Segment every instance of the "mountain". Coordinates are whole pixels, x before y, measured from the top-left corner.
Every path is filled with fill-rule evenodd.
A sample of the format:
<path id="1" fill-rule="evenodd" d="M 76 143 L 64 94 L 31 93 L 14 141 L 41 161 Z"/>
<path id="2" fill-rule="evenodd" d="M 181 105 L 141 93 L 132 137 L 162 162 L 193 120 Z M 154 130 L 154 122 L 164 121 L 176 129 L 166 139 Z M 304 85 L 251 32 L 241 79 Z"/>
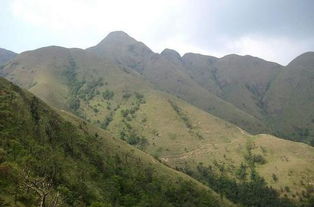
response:
<path id="1" fill-rule="evenodd" d="M 104 131 L 89 124 L 64 111 L 53 109 L 31 94 L 0 77 L 0 113 L 1 117 L 0 124 L 0 135 L 1 139 L 0 148 L 0 202 L 1 206 L 100 206 L 210 206 L 235 206 L 225 199 L 221 200 L 214 192 L 195 180 L 162 164 L 147 154 L 128 145 L 124 142 L 109 135 Z"/>
<path id="2" fill-rule="evenodd" d="M 127 34 L 121 31 L 112 32 L 104 39 L 100 43 L 93 47 L 87 49 L 87 50 L 97 54 L 102 57 L 106 57 L 121 65 L 131 68 L 137 71 L 137 72 L 142 73 L 144 69 L 145 61 L 144 61 L 146 57 L 151 58 L 154 54 L 146 45 L 141 42 L 136 41 L 135 39 L 131 37 Z"/>
<path id="3" fill-rule="evenodd" d="M 152 155 L 166 165 L 186 173 L 203 182 L 231 200 L 244 206 L 260 205 L 264 204 L 268 206 L 291 206 L 292 202 L 282 198 L 288 198 L 295 201 L 299 200 L 306 201 L 311 195 L 311 184 L 313 180 L 313 148 L 304 144 L 287 141 L 268 135 L 252 135 L 234 125 L 207 112 L 170 93 L 162 90 L 144 76 L 135 70 L 116 63 L 111 59 L 98 56 L 91 52 L 79 49 L 70 49 L 59 47 L 48 47 L 23 53 L 19 55 L 2 69 L 1 74 L 8 79 L 29 90 L 49 104 L 61 110 L 68 111 L 84 119 L 95 126 L 101 127 L 113 136 Z M 174 59 L 180 60 L 178 54 L 173 51 L 165 51 L 162 55 L 168 61 Z"/>
<path id="4" fill-rule="evenodd" d="M 58 72 L 65 66 L 69 68 L 74 67 L 73 63 L 77 64 L 81 70 L 85 69 L 94 70 L 93 64 L 98 63 L 96 67 L 100 77 L 105 74 L 109 77 L 117 71 L 121 71 L 111 80 L 125 81 L 125 76 L 137 79 L 134 90 L 147 87 L 173 95 L 211 114 L 234 124 L 253 134 L 265 133 L 275 135 L 287 139 L 303 142 L 314 145 L 314 135 L 313 116 L 311 102 L 313 96 L 312 75 L 313 62 L 311 52 L 302 55 L 285 67 L 273 62 L 266 61 L 256 57 L 248 56 L 230 55 L 220 58 L 198 54 L 188 53 L 181 57 L 179 53 L 171 49 L 166 49 L 159 54 L 155 53 L 143 43 L 138 41 L 121 31 L 111 33 L 98 44 L 84 51 L 79 49 L 69 49 L 57 47 L 49 47 L 23 53 L 12 62 L 0 68 L 0 75 L 5 77 L 25 88 L 29 89 L 50 104 L 67 110 L 69 99 L 68 92 L 72 90 L 68 85 L 69 78 L 65 74 L 49 75 L 51 67 L 58 67 L 52 71 Z M 131 81 L 123 90 L 133 86 Z M 72 99 L 72 107 L 79 101 Z M 116 85 L 117 81 L 112 81 L 111 85 Z M 81 81 L 87 77 L 80 77 Z M 93 107 L 88 106 L 92 112 Z M 101 68 L 107 68 L 103 72 Z M 33 69 L 28 71 L 27 67 Z M 57 59 L 52 61 L 52 57 Z M 80 61 L 82 59 L 89 62 Z"/>
<path id="5" fill-rule="evenodd" d="M 11 51 L 4 49 L 0 48 L 0 66 L 4 64 L 15 57 L 17 54 Z"/>
<path id="6" fill-rule="evenodd" d="M 269 115 L 269 121 L 276 132 L 279 136 L 286 137 L 295 140 L 299 140 L 312 143 L 314 147 L 314 112 L 313 107 L 314 99 L 314 95 L 313 91 L 314 87 L 314 52 L 309 52 L 299 56 L 287 65 L 284 70 L 279 73 L 279 74 L 270 86 L 263 101 L 264 101 Z"/>
<path id="7" fill-rule="evenodd" d="M 220 59 L 213 57 L 189 53 L 183 56 L 184 68 L 187 73 L 202 87 L 215 94 L 224 100 L 232 104 L 263 122 L 268 128 L 265 132 L 270 133 L 288 139 L 305 142 L 314 145 L 313 106 L 313 62 L 313 52 L 308 52 L 298 57 L 285 67 L 278 64 L 266 61 L 255 57 L 249 56 L 228 55 Z"/>
<path id="8" fill-rule="evenodd" d="M 218 58 L 212 56 L 208 56 L 199 54 L 191 53 L 183 54 L 182 61 L 185 67 L 183 67 L 183 68 L 187 74 L 188 73 L 191 78 L 195 81 L 201 86 L 207 90 L 219 96 L 221 95 L 221 90 L 217 84 L 216 81 L 215 77 L 213 64 L 218 61 Z"/>
<path id="9" fill-rule="evenodd" d="M 185 64 L 187 72 L 202 86 L 208 90 L 213 92 L 224 100 L 235 105 L 235 106 L 260 120 L 263 120 L 264 108 L 262 100 L 272 81 L 283 68 L 283 67 L 278 64 L 270 62 L 254 57 L 250 56 L 228 55 L 219 59 L 213 57 L 195 54 L 188 54 L 183 56 L 183 60 Z"/>
<path id="10" fill-rule="evenodd" d="M 212 93 L 201 86 L 191 78 L 188 74 L 184 72 L 184 66 L 180 56 L 176 51 L 166 50 L 160 54 L 154 53 L 145 45 L 128 36 L 125 32 L 112 32 L 103 40 L 97 45 L 87 49 L 87 52 L 94 54 L 100 57 L 109 59 L 114 63 L 123 67 L 136 71 L 157 88 L 173 95 L 177 96 L 198 107 L 210 113 L 236 124 L 245 129 L 254 133 L 264 132 L 267 130 L 265 124 L 253 116 L 243 111 Z"/>

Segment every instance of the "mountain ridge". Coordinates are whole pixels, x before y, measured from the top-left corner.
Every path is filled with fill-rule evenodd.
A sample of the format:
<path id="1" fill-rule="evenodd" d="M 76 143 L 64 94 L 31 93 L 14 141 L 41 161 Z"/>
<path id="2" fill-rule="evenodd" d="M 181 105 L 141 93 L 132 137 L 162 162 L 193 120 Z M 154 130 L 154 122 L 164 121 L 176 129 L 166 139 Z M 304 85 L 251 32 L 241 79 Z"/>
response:
<path id="1" fill-rule="evenodd" d="M 252 133 L 271 133 L 289 139 L 296 140 L 300 139 L 308 143 L 314 141 L 312 135 L 314 131 L 313 127 L 302 126 L 300 131 L 297 126 L 288 126 L 295 129 L 288 133 L 279 132 L 273 128 L 275 127 L 270 114 L 279 110 L 280 101 L 275 98 L 270 98 L 275 101 L 270 101 L 269 94 L 275 94 L 267 91 L 273 87 L 275 80 L 279 74 L 285 73 L 285 69 L 291 67 L 296 62 L 301 62 L 312 61 L 311 56 L 312 52 L 308 52 L 295 58 L 288 66 L 284 66 L 255 57 L 249 55 L 243 56 L 232 54 L 220 58 L 204 55 L 192 53 L 186 53 L 182 57 L 174 50 L 170 49 L 166 49 L 159 54 L 154 52 L 143 43 L 131 37 L 127 33 L 120 31 L 109 33 L 98 45 L 86 49 L 87 53 L 95 54 L 109 62 L 116 64 L 120 67 L 130 69 L 138 73 L 145 79 L 154 85 L 159 89 L 177 96 L 198 107 L 204 110 L 228 121 L 234 123 Z M 304 129 L 308 138 L 299 138 L 299 134 L 303 134 Z M 301 120 L 301 123 L 310 124 L 308 120 Z M 309 60 L 304 60 L 306 55 Z M 309 66 L 310 63 L 303 63 Z M 4 73 L 2 69 L 0 73 Z M 274 107 L 271 106 L 272 102 Z"/>
<path id="2" fill-rule="evenodd" d="M 10 60 L 14 58 L 14 57 L 18 54 L 9 50 L 3 49 L 5 48 L 0 48 L 0 66 L 6 63 Z"/>
<path id="3" fill-rule="evenodd" d="M 155 53 L 133 39 L 128 39 L 118 47 L 114 44 L 107 46 L 102 44 L 103 53 L 95 48 L 85 50 L 56 47 L 48 47 L 20 54 L 1 69 L 1 74 L 6 78 L 29 90 L 54 107 L 70 112 L 92 124 L 102 128 L 112 135 L 152 155 L 163 163 L 190 175 L 225 195 L 229 198 L 246 206 L 256 205 L 261 202 L 280 202 L 276 199 L 286 197 L 294 201 L 309 198 L 311 186 L 303 184 L 312 182 L 312 148 L 308 145 L 286 141 L 269 135 L 253 135 L 261 133 L 272 133 L 281 136 L 265 127 L 283 130 L 282 125 L 275 126 L 273 120 L 265 120 L 264 114 L 269 102 L 273 106 L 284 106 L 281 102 L 272 99 L 273 95 L 266 93 L 285 82 L 284 68 L 280 65 L 249 56 L 230 56 L 223 59 L 191 53 L 181 57 L 174 51 L 169 49 L 161 54 Z M 237 198 L 232 192 L 240 192 L 248 198 L 246 182 L 273 197 L 254 197 L 251 202 Z M 303 136 L 310 136 L 311 130 L 302 128 L 298 131 Z M 305 79 L 304 83 L 308 84 L 308 76 L 300 72 L 299 76 Z M 311 90 L 305 90 L 305 96 L 300 98 L 305 101 Z M 309 103 L 306 108 L 300 108 L 300 111 L 310 112 Z M 238 172 L 245 169 L 245 174 L 239 177 Z M 306 124 L 297 120 L 294 124 Z M 276 166 L 281 166 L 282 170 L 277 171 Z M 231 186 L 220 186 L 224 182 Z M 311 118 L 311 113 L 308 113 L 307 119 Z M 308 143 L 309 138 L 301 140 Z M 227 189 L 235 187 L 231 192 Z M 140 54 L 148 52 L 144 56 Z M 253 175 L 256 179 L 250 179 Z"/>
<path id="4" fill-rule="evenodd" d="M 101 57 L 105 57 L 110 59 L 114 62 L 124 67 L 130 68 L 138 72 L 157 87 L 160 89 L 173 94 L 199 107 L 208 112 L 213 113 L 217 116 L 221 116 L 231 122 L 236 123 L 247 130 L 252 131 L 261 132 L 265 130 L 265 126 L 259 120 L 237 107 L 229 103 L 207 90 L 191 79 L 191 76 L 185 72 L 185 67 L 183 63 L 176 58 L 172 58 L 168 55 L 155 53 L 150 50 L 141 48 L 149 48 L 141 43 L 132 38 L 131 51 L 129 43 L 120 44 L 120 42 L 116 44 L 116 41 L 110 42 L 106 45 L 92 47 L 87 49 L 87 52 L 91 52 Z"/>

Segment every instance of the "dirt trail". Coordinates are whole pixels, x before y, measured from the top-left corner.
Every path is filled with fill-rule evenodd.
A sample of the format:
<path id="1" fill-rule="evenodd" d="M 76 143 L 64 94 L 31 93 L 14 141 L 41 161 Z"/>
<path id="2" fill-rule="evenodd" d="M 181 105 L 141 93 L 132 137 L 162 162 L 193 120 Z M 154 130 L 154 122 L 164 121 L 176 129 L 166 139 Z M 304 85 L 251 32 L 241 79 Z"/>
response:
<path id="1" fill-rule="evenodd" d="M 193 157 L 194 156 L 198 156 L 202 154 L 208 154 L 212 152 L 214 152 L 222 147 L 226 147 L 225 146 L 222 142 L 222 144 L 216 144 L 211 143 L 207 144 L 204 144 L 195 149 L 192 150 L 188 152 L 184 152 L 179 154 L 164 156 L 161 158 L 166 162 L 167 162 L 172 159 L 172 160 L 175 159 L 182 160 Z M 246 136 L 247 136 L 251 135 L 249 134 L 244 130 L 239 127 L 236 127 L 239 129 L 240 133 Z"/>
<path id="2" fill-rule="evenodd" d="M 165 156 L 161 157 L 167 162 L 170 160 L 168 159 L 180 159 L 178 160 L 186 159 L 193 156 L 197 156 L 203 154 L 207 154 L 211 152 L 213 152 L 218 149 L 219 149 L 218 144 L 214 144 L 210 143 L 209 144 L 205 144 L 201 146 L 198 147 L 200 148 L 197 148 L 188 152 L 186 152 L 174 155 Z"/>
<path id="3" fill-rule="evenodd" d="M 242 134 L 245 135 L 250 135 L 248 133 L 241 128 L 239 127 L 237 127 Z"/>

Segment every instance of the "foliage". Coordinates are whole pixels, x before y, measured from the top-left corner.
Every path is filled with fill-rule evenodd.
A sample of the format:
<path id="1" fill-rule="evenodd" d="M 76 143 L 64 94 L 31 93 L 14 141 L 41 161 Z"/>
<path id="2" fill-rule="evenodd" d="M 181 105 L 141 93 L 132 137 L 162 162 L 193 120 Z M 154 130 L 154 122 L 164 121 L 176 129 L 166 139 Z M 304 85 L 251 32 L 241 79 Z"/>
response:
<path id="1" fill-rule="evenodd" d="M 135 92 L 135 96 L 137 100 L 138 103 L 140 104 L 144 104 L 145 102 L 144 95 L 137 92 Z"/>
<path id="2" fill-rule="evenodd" d="M 187 116 L 178 105 L 174 102 L 170 100 L 169 101 L 170 104 L 174 110 L 178 115 L 184 123 L 187 128 L 192 129 L 193 127 L 190 120 Z"/>
<path id="3" fill-rule="evenodd" d="M 109 100 L 113 98 L 114 96 L 114 92 L 107 89 L 102 93 L 102 95 L 105 100 Z"/>
<path id="4" fill-rule="evenodd" d="M 253 148 L 254 150 L 255 146 L 253 142 L 248 142 L 246 146 L 246 150 L 247 150 L 246 154 L 244 156 L 245 160 L 246 160 L 250 167 L 255 167 L 255 164 L 261 164 L 261 165 L 266 163 L 266 161 L 264 157 L 260 154 L 254 154 L 253 152 Z"/>
<path id="5" fill-rule="evenodd" d="M 236 180 L 227 177 L 222 175 L 219 175 L 213 171 L 212 167 L 206 167 L 201 164 L 197 165 L 197 172 L 185 169 L 186 168 L 181 169 L 182 171 L 187 173 L 199 180 L 204 182 L 213 189 L 217 192 L 226 197 L 233 202 L 238 203 L 244 206 L 251 207 L 267 206 L 268 207 L 292 207 L 295 205 L 288 200 L 280 198 L 278 194 L 275 190 L 270 187 L 268 187 L 264 179 L 258 175 L 256 171 L 252 169 L 250 174 L 250 178 L 248 181 L 236 182 Z M 243 163 L 240 168 L 241 169 L 239 174 L 243 177 L 247 174 L 243 172 L 247 169 Z"/>
<path id="6" fill-rule="evenodd" d="M 69 107 L 72 111 L 77 111 L 80 107 L 80 100 L 77 98 L 72 98 L 71 100 L 70 98 Z"/>
<path id="7" fill-rule="evenodd" d="M 272 174 L 272 178 L 274 182 L 277 182 L 278 180 L 278 178 L 276 174 Z"/>
<path id="8" fill-rule="evenodd" d="M 101 124 L 101 128 L 106 129 L 107 129 L 108 125 L 110 124 L 113 119 L 113 113 L 111 112 L 112 113 L 108 113 L 110 114 L 106 116 L 104 120 Z"/>
<path id="9" fill-rule="evenodd" d="M 94 202 L 88 207 L 111 207 L 112 205 L 107 203 L 99 202 Z"/>
<path id="10" fill-rule="evenodd" d="M 168 207 L 191 206 L 220 206 L 220 202 L 210 192 L 200 188 L 190 181 L 180 178 L 172 178 L 161 175 L 157 169 L 140 157 L 127 150 L 116 151 L 120 146 L 112 147 L 107 138 L 102 134 L 95 133 L 85 122 L 73 119 L 72 122 L 68 122 L 40 101 L 16 87 L 1 79 L 0 84 L 0 90 L 5 92 L 0 94 L 0 161 L 0 187 L 1 191 L 0 201 L 4 206 L 7 201 L 12 207 L 16 202 L 26 206 L 36 206 L 40 198 L 35 192 L 19 188 L 23 182 L 23 177 L 19 176 L 25 169 L 29 172 L 29 178 L 41 181 L 48 180 L 51 185 L 51 189 L 52 195 L 61 195 L 64 206 L 90 206 L 94 207 L 113 206 L 163 206 Z M 169 175 L 168 170 L 164 175 Z"/>
<path id="11" fill-rule="evenodd" d="M 239 169 L 236 170 L 236 174 L 237 178 L 241 180 L 245 180 L 247 175 L 247 169 L 248 167 L 244 164 L 242 162 L 239 168 Z"/>

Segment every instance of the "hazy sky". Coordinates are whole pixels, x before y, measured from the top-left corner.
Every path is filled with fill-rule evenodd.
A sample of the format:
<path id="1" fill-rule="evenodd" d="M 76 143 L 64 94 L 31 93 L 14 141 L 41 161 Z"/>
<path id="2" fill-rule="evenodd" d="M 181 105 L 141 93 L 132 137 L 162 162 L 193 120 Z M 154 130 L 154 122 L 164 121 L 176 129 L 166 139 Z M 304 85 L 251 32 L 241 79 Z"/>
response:
<path id="1" fill-rule="evenodd" d="M 19 52 L 50 45 L 85 48 L 96 44 L 104 38 L 110 31 L 123 30 L 136 39 L 143 42 L 156 52 L 160 52 L 165 48 L 173 48 L 183 55 L 187 52 L 196 52 L 220 57 L 227 54 L 235 53 L 244 55 L 248 54 L 283 64 L 290 62 L 293 58 L 306 51 L 314 51 L 314 0 L 168 0 L 60 0 L 0 0 L 0 47 Z"/>

